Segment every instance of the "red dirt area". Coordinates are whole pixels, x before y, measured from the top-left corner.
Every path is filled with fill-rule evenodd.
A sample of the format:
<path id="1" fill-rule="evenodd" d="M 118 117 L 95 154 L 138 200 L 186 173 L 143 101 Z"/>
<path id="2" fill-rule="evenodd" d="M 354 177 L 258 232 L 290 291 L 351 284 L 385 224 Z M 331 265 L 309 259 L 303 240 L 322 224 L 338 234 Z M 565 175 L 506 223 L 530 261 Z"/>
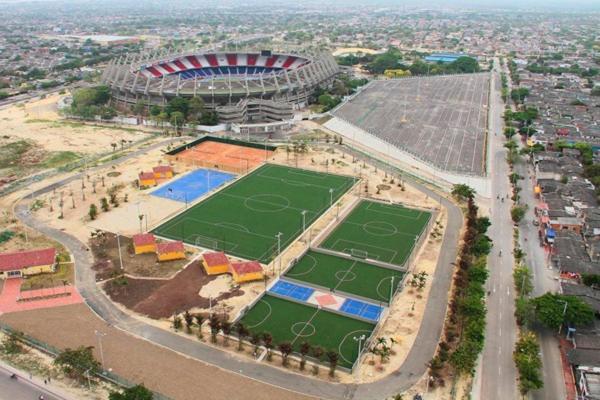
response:
<path id="1" fill-rule="evenodd" d="M 111 299 L 138 313 L 148 316 L 155 319 L 167 318 L 177 313 L 194 308 L 209 308 L 209 299 L 199 295 L 200 289 L 205 285 L 215 279 L 215 276 L 208 276 L 200 265 L 200 261 L 195 261 L 170 280 L 144 279 L 135 279 L 127 277 L 120 277 L 106 282 L 103 287 Z M 243 289 L 234 289 L 230 291 L 212 299 L 212 306 L 216 305 L 221 301 L 229 298 L 244 295 Z"/>
<path id="2" fill-rule="evenodd" d="M 176 157 L 181 160 L 207 167 L 215 167 L 226 170 L 236 172 L 243 172 L 253 168 L 272 156 L 273 151 L 258 148 L 254 148 L 218 142 L 206 141 L 179 153 Z"/>

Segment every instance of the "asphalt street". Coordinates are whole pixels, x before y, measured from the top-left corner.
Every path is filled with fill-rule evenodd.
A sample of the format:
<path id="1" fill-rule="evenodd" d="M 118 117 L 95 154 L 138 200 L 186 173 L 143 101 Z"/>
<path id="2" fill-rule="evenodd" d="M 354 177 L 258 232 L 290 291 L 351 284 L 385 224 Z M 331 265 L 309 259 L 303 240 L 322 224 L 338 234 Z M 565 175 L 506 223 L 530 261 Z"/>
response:
<path id="1" fill-rule="evenodd" d="M 56 397 L 47 391 L 30 382 L 28 378 L 21 373 L 16 379 L 11 378 L 12 372 L 0 365 L 0 400 L 39 400 L 41 394 L 45 400 L 64 400 L 64 397 Z"/>
<path id="2" fill-rule="evenodd" d="M 511 201 L 508 197 L 511 192 L 508 177 L 509 172 L 504 144 L 502 113 L 503 113 L 503 103 L 499 93 L 500 79 L 499 72 L 495 69 L 493 74 L 492 89 L 490 97 L 489 138 L 490 175 L 492 191 L 490 219 L 492 223 L 487 235 L 493 240 L 494 245 L 488 260 L 489 275 L 487 284 L 490 294 L 487 299 L 487 311 L 485 344 L 472 394 L 474 399 L 489 400 L 501 400 L 517 399 L 517 374 L 512 355 L 516 338 L 517 330 L 514 314 L 514 296 L 512 272 L 513 268 L 513 225 L 510 215 Z"/>

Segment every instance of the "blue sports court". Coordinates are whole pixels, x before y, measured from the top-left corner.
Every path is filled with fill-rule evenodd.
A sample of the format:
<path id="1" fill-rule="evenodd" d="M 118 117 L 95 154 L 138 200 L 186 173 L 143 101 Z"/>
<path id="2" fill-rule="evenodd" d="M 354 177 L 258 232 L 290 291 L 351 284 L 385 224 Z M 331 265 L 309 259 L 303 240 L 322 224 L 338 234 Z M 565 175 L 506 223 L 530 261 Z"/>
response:
<path id="1" fill-rule="evenodd" d="M 383 310 L 383 308 L 379 306 L 367 303 L 362 301 L 351 299 L 346 299 L 342 305 L 340 311 L 373 321 L 378 321 Z"/>
<path id="2" fill-rule="evenodd" d="M 185 203 L 189 203 L 220 186 L 234 179 L 236 175 L 209 169 L 198 169 L 192 172 L 172 181 L 168 182 L 151 193 L 152 195 Z"/>
<path id="3" fill-rule="evenodd" d="M 276 294 L 287 297 L 297 300 L 302 301 L 307 301 L 313 293 L 314 289 L 308 287 L 302 286 L 285 281 L 279 280 L 273 285 L 269 291 Z"/>

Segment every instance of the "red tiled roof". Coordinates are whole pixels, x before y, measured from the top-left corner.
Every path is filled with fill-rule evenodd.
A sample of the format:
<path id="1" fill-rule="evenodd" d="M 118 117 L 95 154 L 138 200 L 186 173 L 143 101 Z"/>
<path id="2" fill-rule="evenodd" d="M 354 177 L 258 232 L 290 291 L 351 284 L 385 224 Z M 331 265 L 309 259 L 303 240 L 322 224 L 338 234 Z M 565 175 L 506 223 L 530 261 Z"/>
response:
<path id="1" fill-rule="evenodd" d="M 262 272 L 262 268 L 260 264 L 256 261 L 249 261 L 247 262 L 231 263 L 231 268 L 239 275 L 248 274 L 246 273 Z"/>
<path id="2" fill-rule="evenodd" d="M 135 246 L 142 246 L 151 244 L 155 244 L 155 238 L 153 234 L 151 233 L 147 233 L 145 234 L 138 234 L 134 235 L 132 239 Z"/>
<path id="3" fill-rule="evenodd" d="M 184 252 L 184 247 L 183 242 L 179 241 L 174 241 L 172 242 L 158 243 L 157 246 L 157 253 L 160 254 L 164 254 L 174 252 Z"/>
<path id="4" fill-rule="evenodd" d="M 158 165 L 160 166 L 153 167 L 153 172 L 157 173 L 166 172 L 170 172 L 172 171 L 172 167 L 171 166 L 163 165 Z"/>
<path id="5" fill-rule="evenodd" d="M 18 252 L 0 254 L 0 271 L 7 271 L 21 269 L 34 266 L 41 266 L 54 264 L 56 257 L 56 252 L 55 248 L 48 248 L 46 249 L 40 249 Z"/>
<path id="6" fill-rule="evenodd" d="M 204 253 L 202 256 L 205 262 L 208 267 L 213 266 L 220 265 L 229 264 L 229 261 L 224 252 L 213 252 L 211 253 Z"/>
<path id="7" fill-rule="evenodd" d="M 154 174 L 151 172 L 143 172 L 139 174 L 139 179 L 142 180 L 153 180 L 154 178 Z"/>

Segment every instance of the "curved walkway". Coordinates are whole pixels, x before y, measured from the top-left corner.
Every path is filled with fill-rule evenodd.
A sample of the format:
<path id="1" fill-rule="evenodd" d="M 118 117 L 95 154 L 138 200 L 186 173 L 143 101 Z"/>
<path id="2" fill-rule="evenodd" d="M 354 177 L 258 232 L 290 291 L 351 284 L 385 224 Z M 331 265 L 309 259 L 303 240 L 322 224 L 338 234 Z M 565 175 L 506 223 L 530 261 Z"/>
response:
<path id="1" fill-rule="evenodd" d="M 462 214 L 460 209 L 450 201 L 441 196 L 441 201 L 448 211 L 448 220 L 441 251 L 422 323 L 419 330 L 418 338 L 401 367 L 386 377 L 376 382 L 363 384 L 339 384 L 322 381 L 287 372 L 267 365 L 232 357 L 229 353 L 156 327 L 134 318 L 122 311 L 112 303 L 96 284 L 95 273 L 92 269 L 93 258 L 83 241 L 67 233 L 50 227 L 35 218 L 28 210 L 25 202 L 19 202 L 15 207 L 15 215 L 26 225 L 56 240 L 66 247 L 73 255 L 76 267 L 76 285 L 89 307 L 108 323 L 135 335 L 190 357 L 268 384 L 319 398 L 377 400 L 391 396 L 406 390 L 416 383 L 426 371 L 429 360 L 433 357 L 443 326 L 447 303 L 447 295 L 450 287 L 454 262 L 456 258 L 459 234 L 462 223 Z M 80 173 L 31 193 L 26 197 L 31 198 L 39 196 L 75 179 L 80 179 Z M 416 188 L 431 197 L 438 198 L 439 194 L 416 182 L 411 182 Z M 388 167 L 380 162 L 377 168 L 384 169 Z M 127 158 L 136 156 L 138 152 L 130 154 Z M 124 159 L 114 160 L 122 163 Z"/>

